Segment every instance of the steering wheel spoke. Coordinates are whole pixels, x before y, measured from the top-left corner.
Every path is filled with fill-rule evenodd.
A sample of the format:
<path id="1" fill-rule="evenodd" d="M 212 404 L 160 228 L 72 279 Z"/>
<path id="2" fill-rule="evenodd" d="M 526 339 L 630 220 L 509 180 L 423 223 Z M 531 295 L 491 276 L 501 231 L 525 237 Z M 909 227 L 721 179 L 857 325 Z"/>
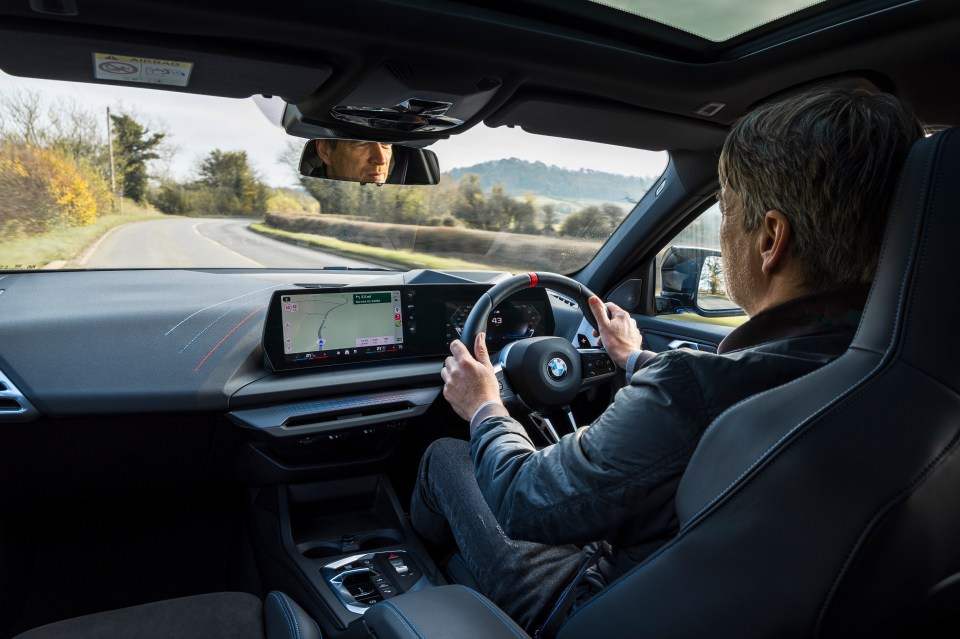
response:
<path id="1" fill-rule="evenodd" d="M 609 379 L 618 373 L 619 368 L 606 351 L 598 348 L 581 348 L 576 350 L 578 350 L 580 357 L 582 380 L 582 387 L 584 388 L 597 385 Z"/>
<path id="2" fill-rule="evenodd" d="M 578 426 L 571 410 L 569 406 L 565 406 L 556 410 L 537 412 L 530 413 L 530 417 L 534 423 L 543 435 L 551 444 L 559 442 L 560 438 L 577 430 Z"/>
<path id="3" fill-rule="evenodd" d="M 523 403 L 521 399 L 512 388 L 506 375 L 502 363 L 498 361 L 493 366 L 494 371 L 498 384 L 500 398 L 506 408 L 511 411 L 518 410 L 518 411 L 529 410 Z"/>

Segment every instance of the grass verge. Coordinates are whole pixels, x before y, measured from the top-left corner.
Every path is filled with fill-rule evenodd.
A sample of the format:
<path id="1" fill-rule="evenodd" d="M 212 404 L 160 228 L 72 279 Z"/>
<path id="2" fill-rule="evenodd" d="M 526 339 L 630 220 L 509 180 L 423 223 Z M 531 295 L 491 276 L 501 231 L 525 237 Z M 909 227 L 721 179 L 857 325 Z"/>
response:
<path id="1" fill-rule="evenodd" d="M 291 232 L 270 227 L 263 223 L 253 223 L 249 227 L 252 231 L 275 239 L 307 248 L 321 250 L 346 257 L 364 260 L 390 267 L 402 269 L 415 269 L 420 268 L 454 270 L 490 270 L 488 265 L 452 258 L 446 258 L 404 250 L 394 250 L 368 246 L 313 234 Z"/>
<path id="2" fill-rule="evenodd" d="M 0 270 L 24 270 L 41 269 L 53 264 L 55 268 L 62 268 L 66 263 L 76 259 L 92 244 L 111 229 L 126 223 L 170 217 L 155 210 L 138 205 L 129 200 L 124 200 L 124 214 L 110 214 L 101 216 L 92 225 L 55 229 L 39 235 L 4 242 L 0 240 Z"/>

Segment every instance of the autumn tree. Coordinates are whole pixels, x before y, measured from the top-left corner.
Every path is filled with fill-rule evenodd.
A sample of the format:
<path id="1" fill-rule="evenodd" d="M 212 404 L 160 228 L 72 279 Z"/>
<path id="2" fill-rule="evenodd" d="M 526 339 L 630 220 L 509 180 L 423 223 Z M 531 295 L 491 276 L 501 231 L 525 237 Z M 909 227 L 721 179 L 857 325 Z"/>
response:
<path id="1" fill-rule="evenodd" d="M 104 155 L 106 147 L 91 114 L 72 102 L 61 100 L 52 104 L 43 102 L 39 94 L 27 91 L 12 91 L 0 96 L 0 217 L 0 239 L 37 234 L 58 227 L 92 224 L 109 205 L 109 189 L 97 160 Z"/>

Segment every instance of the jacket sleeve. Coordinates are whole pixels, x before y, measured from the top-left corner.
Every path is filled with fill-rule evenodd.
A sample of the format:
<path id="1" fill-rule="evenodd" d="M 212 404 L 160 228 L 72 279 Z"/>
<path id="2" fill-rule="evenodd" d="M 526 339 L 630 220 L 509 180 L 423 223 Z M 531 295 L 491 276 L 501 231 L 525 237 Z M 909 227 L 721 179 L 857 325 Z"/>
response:
<path id="1" fill-rule="evenodd" d="M 673 517 L 675 489 L 704 428 L 706 417 L 700 388 L 681 352 L 659 355 L 633 377 L 630 384 L 617 393 L 614 403 L 593 423 L 562 438 L 559 443 L 537 451 L 521 425 L 509 417 L 490 417 L 481 423 L 471 439 L 471 451 L 480 490 L 508 537 L 551 544 L 570 543 L 584 544 L 601 538 L 617 541 L 618 529 L 630 523 L 630 538 L 637 539 L 636 525 L 647 521 L 660 531 L 665 517 Z"/>

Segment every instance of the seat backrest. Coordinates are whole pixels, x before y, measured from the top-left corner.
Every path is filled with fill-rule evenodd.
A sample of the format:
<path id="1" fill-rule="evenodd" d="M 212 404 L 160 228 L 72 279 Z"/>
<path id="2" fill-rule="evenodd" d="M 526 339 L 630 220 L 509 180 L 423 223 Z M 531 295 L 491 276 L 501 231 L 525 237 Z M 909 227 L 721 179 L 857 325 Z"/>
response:
<path id="1" fill-rule="evenodd" d="M 957 268 L 952 263 L 960 236 L 960 130 L 950 130 L 916 142 L 903 170 L 887 229 L 878 271 L 857 335 L 848 351 L 834 362 L 798 380 L 750 398 L 724 412 L 707 430 L 680 484 L 676 502 L 681 529 L 675 538 L 573 615 L 558 633 L 561 639 L 593 637 L 846 637 L 874 633 L 924 598 L 928 592 L 960 570 L 960 455 L 956 451 L 960 429 L 960 348 L 953 334 Z"/>

